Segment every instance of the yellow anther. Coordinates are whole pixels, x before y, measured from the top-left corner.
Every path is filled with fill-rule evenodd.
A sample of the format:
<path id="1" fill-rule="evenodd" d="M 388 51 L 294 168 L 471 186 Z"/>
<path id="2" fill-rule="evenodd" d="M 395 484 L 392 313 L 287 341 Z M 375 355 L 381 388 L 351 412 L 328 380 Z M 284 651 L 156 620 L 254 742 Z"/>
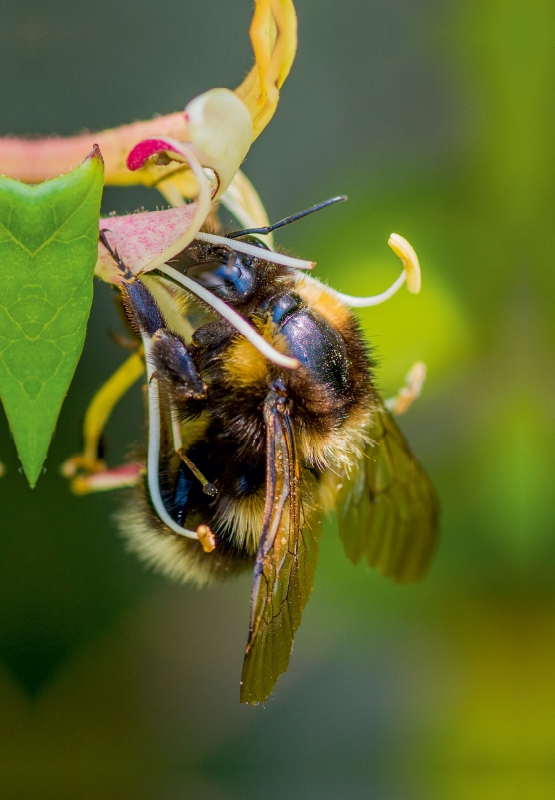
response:
<path id="1" fill-rule="evenodd" d="M 405 381 L 405 386 L 401 388 L 397 394 L 386 401 L 386 406 L 393 414 L 398 415 L 404 414 L 416 399 L 420 396 L 426 376 L 427 371 L 426 366 L 423 362 L 416 362 L 407 375 Z"/>
<path id="2" fill-rule="evenodd" d="M 196 533 L 201 544 L 203 548 L 204 552 L 208 553 L 213 551 L 216 546 L 216 542 L 215 537 L 209 526 L 202 524 L 196 528 Z"/>
<path id="3" fill-rule="evenodd" d="M 421 272 L 418 258 L 413 248 L 405 238 L 393 232 L 389 238 L 388 243 L 391 248 L 401 260 L 405 270 L 407 289 L 412 293 L 416 294 L 420 292 L 421 286 Z"/>

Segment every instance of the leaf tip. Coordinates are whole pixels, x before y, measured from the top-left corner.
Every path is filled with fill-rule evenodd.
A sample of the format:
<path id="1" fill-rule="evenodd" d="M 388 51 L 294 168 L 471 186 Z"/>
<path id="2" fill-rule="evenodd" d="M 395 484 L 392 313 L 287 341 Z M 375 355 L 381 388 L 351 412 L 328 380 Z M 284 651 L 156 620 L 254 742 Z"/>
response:
<path id="1" fill-rule="evenodd" d="M 35 488 L 39 478 L 42 473 L 42 464 L 36 468 L 35 464 L 31 469 L 30 465 L 26 464 L 22 461 L 22 466 L 23 472 L 26 478 L 31 489 Z"/>
<path id="2" fill-rule="evenodd" d="M 85 157 L 84 161 L 96 159 L 104 166 L 104 160 L 100 148 L 98 144 L 94 144 L 92 151 Z"/>

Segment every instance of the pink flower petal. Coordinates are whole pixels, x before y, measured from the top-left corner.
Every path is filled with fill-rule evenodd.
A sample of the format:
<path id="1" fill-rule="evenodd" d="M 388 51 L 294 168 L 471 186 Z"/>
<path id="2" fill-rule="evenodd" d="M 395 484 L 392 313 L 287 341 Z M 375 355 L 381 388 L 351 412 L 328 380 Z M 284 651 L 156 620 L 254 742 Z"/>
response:
<path id="1" fill-rule="evenodd" d="M 162 211 L 140 213 L 118 217 L 100 219 L 100 230 L 104 230 L 111 247 L 117 250 L 122 259 L 132 272 L 137 274 L 161 254 L 191 228 L 197 208 L 197 201 L 187 205 Z M 119 270 L 103 245 L 99 242 L 99 257 L 96 269 L 97 276 L 111 283 L 119 283 L 121 279 Z"/>
<path id="2" fill-rule="evenodd" d="M 140 142 L 132 149 L 127 158 L 127 166 L 129 170 L 135 171 L 143 167 L 148 159 L 157 154 L 163 152 L 171 152 L 178 153 L 182 159 L 182 155 L 175 143 L 168 139 L 156 138 L 144 140 Z"/>
<path id="3" fill-rule="evenodd" d="M 146 465 L 142 462 L 136 462 L 110 470 L 102 471 L 87 475 L 79 475 L 73 480 L 71 485 L 73 492 L 79 495 L 87 494 L 91 492 L 106 491 L 120 488 L 137 486 L 141 479 L 141 473 Z"/>

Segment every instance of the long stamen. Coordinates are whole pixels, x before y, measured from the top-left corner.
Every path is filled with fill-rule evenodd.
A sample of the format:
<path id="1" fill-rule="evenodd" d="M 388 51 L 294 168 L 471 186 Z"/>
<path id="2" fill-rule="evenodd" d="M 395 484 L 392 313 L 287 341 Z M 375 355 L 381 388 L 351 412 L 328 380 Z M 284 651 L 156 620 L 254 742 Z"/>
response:
<path id="1" fill-rule="evenodd" d="M 389 245 L 398 257 L 402 260 L 404 268 L 401 274 L 388 289 L 377 295 L 365 297 L 358 297 L 344 294 L 328 287 L 325 288 L 338 299 L 350 307 L 359 308 L 369 307 L 381 304 L 391 298 L 406 282 L 409 292 L 416 294 L 421 290 L 421 275 L 419 261 L 414 250 L 407 240 L 397 234 L 392 233 L 388 241 Z M 305 275 L 305 280 L 310 281 L 315 279 Z"/>
<path id="2" fill-rule="evenodd" d="M 177 411 L 174 404 L 170 402 L 170 415 L 171 419 L 172 435 L 174 449 L 178 454 L 181 449 L 183 445 L 181 431 L 181 426 L 177 415 Z"/>
<path id="3" fill-rule="evenodd" d="M 228 247 L 236 251 L 250 255 L 259 259 L 298 269 L 313 269 L 315 262 L 298 259 L 270 250 L 267 251 L 262 248 L 232 239 L 202 232 L 195 234 L 195 239 L 213 244 L 220 244 Z"/>
<path id="4" fill-rule="evenodd" d="M 386 301 L 395 294 L 402 287 L 406 280 L 406 273 L 403 271 L 393 284 L 385 291 L 377 295 L 365 297 L 359 297 L 347 295 L 334 290 L 330 290 L 334 295 L 348 306 L 356 308 L 371 307 L 382 303 Z"/>
<path id="5" fill-rule="evenodd" d="M 299 361 L 279 352 L 268 342 L 242 317 L 231 307 L 222 300 L 197 283 L 167 264 L 159 267 L 159 272 L 172 279 L 197 296 L 209 305 L 240 333 L 267 358 L 280 366 L 290 369 L 296 369 L 299 365 Z"/>
<path id="6" fill-rule="evenodd" d="M 177 524 L 167 512 L 161 494 L 159 480 L 160 430 L 159 385 L 154 373 L 154 369 L 150 363 L 151 339 L 143 332 L 142 336 L 147 366 L 148 392 L 148 412 L 149 410 L 147 473 L 149 493 L 156 512 L 162 522 L 175 533 L 193 539 L 200 539 L 199 533 L 185 528 Z M 203 529 L 201 542 L 204 550 L 213 549 L 215 545 L 213 535 L 210 543 Z"/>

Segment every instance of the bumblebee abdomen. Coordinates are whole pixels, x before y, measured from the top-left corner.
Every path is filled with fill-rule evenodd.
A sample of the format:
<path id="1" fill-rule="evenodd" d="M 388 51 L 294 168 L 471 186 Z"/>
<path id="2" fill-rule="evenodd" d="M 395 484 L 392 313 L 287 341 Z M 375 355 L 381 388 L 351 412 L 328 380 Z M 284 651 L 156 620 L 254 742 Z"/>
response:
<path id="1" fill-rule="evenodd" d="M 148 563 L 174 578 L 191 581 L 200 585 L 233 576 L 252 567 L 262 528 L 265 486 L 264 462 L 244 462 L 237 458 L 234 449 L 220 438 L 217 428 L 209 428 L 202 437 L 185 448 L 186 458 L 217 491 L 206 493 L 202 483 L 189 465 L 175 454 L 163 462 L 160 469 L 160 485 L 165 508 L 174 521 L 184 527 L 195 529 L 201 524 L 208 525 L 216 536 L 216 551 L 205 553 L 199 542 L 174 533 L 161 522 L 152 506 L 146 484 L 134 493 L 134 499 L 128 503 L 126 512 L 120 516 L 120 527 L 132 550 Z"/>

